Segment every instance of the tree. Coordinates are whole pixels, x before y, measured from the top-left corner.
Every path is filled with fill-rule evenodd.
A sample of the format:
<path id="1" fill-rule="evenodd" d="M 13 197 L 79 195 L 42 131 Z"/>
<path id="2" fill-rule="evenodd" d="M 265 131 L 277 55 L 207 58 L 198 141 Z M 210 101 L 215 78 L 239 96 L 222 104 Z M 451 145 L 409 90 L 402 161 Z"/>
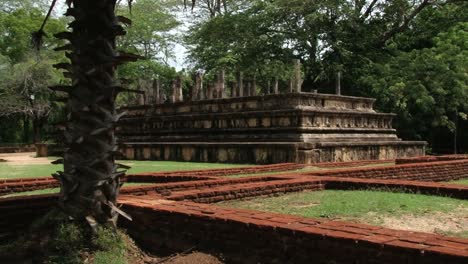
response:
<path id="1" fill-rule="evenodd" d="M 457 124 L 459 119 L 466 120 L 468 112 L 468 77 L 466 73 L 468 65 L 468 48 L 466 40 L 468 36 L 468 23 L 460 23 L 444 32 L 439 34 L 433 40 L 435 47 L 405 52 L 396 51 L 397 55 L 387 62 L 383 63 L 374 63 L 370 66 L 372 74 L 362 77 L 361 80 L 364 85 L 371 87 L 370 93 L 379 98 L 378 105 L 383 109 L 397 113 L 399 117 L 397 124 L 402 132 L 408 136 L 423 139 L 428 138 L 433 128 L 445 128 L 454 133 L 457 131 Z"/>
<path id="2" fill-rule="evenodd" d="M 306 81 L 306 85 L 314 87 L 328 93 L 334 82 L 337 70 L 344 73 L 345 94 L 359 94 L 360 88 L 355 79 L 362 75 L 362 69 L 371 61 L 388 58 L 386 47 L 394 42 L 403 34 L 413 29 L 414 23 L 422 12 L 430 8 L 442 9 L 456 1 L 431 1 L 427 0 L 409 1 L 405 0 L 393 1 L 380 0 L 364 1 L 329 0 L 319 1 L 285 0 L 262 1 L 258 0 L 251 2 L 238 11 L 216 16 L 210 20 L 198 23 L 190 32 L 191 58 L 198 63 L 211 64 L 206 58 L 214 59 L 220 54 L 229 52 L 252 60 L 259 64 L 264 64 L 259 56 L 274 54 L 286 55 L 279 59 L 285 63 L 293 57 L 300 59 L 304 66 Z"/>
<path id="3" fill-rule="evenodd" d="M 41 131 L 46 122 L 53 107 L 51 100 L 51 91 L 47 88 L 52 84 L 57 83 L 60 79 L 59 73 L 53 68 L 53 62 L 44 56 L 32 56 L 29 60 L 13 65 L 4 64 L 2 78 L 3 82 L 0 85 L 0 117 L 19 115 L 24 117 L 26 121 L 31 120 L 33 127 L 33 143 L 37 143 L 41 141 Z"/>
<path id="4" fill-rule="evenodd" d="M 9 10 L 0 13 L 0 55 L 9 63 L 1 63 L 6 74 L 1 79 L 0 87 L 1 123 L 7 125 L 9 129 L 1 129 L 0 137 L 8 142 L 29 142 L 33 133 L 33 141 L 37 141 L 44 131 L 48 130 L 49 126 L 45 120 L 54 105 L 49 103 L 51 94 L 46 87 L 49 81 L 57 81 L 57 72 L 52 69 L 51 65 L 64 58 L 63 54 L 45 51 L 38 55 L 31 50 L 31 32 L 39 27 L 43 21 L 44 8 L 43 1 L 7 1 L 2 7 Z M 66 25 L 64 19 L 51 18 L 45 29 L 49 34 L 44 38 L 43 43 L 45 47 L 52 47 L 58 45 L 62 42 L 53 38 L 52 34 L 63 31 Z M 25 95 L 26 91 L 35 91 L 35 101 Z M 30 84 L 35 87 L 24 87 L 25 84 Z M 41 77 L 50 77 L 50 80 L 46 79 Z"/>
<path id="5" fill-rule="evenodd" d="M 143 90 L 147 95 L 151 94 L 152 84 L 156 79 L 159 81 L 161 88 L 167 90 L 171 82 L 176 76 L 175 70 L 168 66 L 168 61 L 172 56 L 173 43 L 177 40 L 173 31 L 180 24 L 170 10 L 177 4 L 174 0 L 159 1 L 145 0 L 140 0 L 132 4 L 131 15 L 128 6 L 119 6 L 118 13 L 125 16 L 131 16 L 132 20 L 132 25 L 127 28 L 127 34 L 118 40 L 118 48 L 141 55 L 145 58 L 125 65 L 117 70 L 120 78 L 127 79 L 126 86 L 129 88 Z M 119 104 L 136 104 L 138 95 L 131 93 L 122 93 L 118 99 Z"/>
<path id="6" fill-rule="evenodd" d="M 118 44 L 119 48 L 140 54 L 147 59 L 151 59 L 166 62 L 167 58 L 171 56 L 171 47 L 176 40 L 171 31 L 181 24 L 176 19 L 169 11 L 175 5 L 174 0 L 155 1 L 151 0 L 140 0 L 132 4 L 131 14 L 127 6 L 122 6 L 118 9 L 118 13 L 124 16 L 132 18 L 132 26 L 128 27 L 126 36 L 121 38 Z"/>
<path id="7" fill-rule="evenodd" d="M 85 0 L 75 1 L 66 1 L 69 5 L 66 15 L 75 18 L 70 24 L 71 32 L 62 32 L 55 35 L 59 38 L 65 40 L 70 43 L 55 50 L 64 50 L 71 63 L 59 63 L 56 67 L 65 70 L 65 75 L 71 77 L 71 86 L 62 85 L 51 88 L 68 94 L 67 107 L 69 112 L 67 121 L 64 127 L 65 148 L 64 159 L 59 161 L 64 163 L 64 171 L 53 175 L 61 184 L 60 201 L 61 207 L 78 221 L 86 221 L 93 227 L 108 224 L 115 226 L 119 214 L 129 217 L 116 206 L 118 193 L 122 184 L 121 179 L 125 174 L 126 167 L 115 163 L 115 158 L 117 150 L 114 128 L 121 115 L 116 112 L 115 102 L 118 93 L 123 89 L 115 76 L 115 70 L 117 66 L 127 61 L 134 61 L 137 57 L 128 53 L 116 51 L 116 38 L 125 34 L 125 30 L 119 23 L 130 23 L 128 19 L 115 16 L 116 0 Z"/>
<path id="8" fill-rule="evenodd" d="M 34 8 L 24 8 L 12 9 L 11 12 L 4 12 L 0 13 L 0 35 L 2 36 L 0 39 L 0 54 L 9 58 L 10 62 L 14 64 L 27 59 L 31 54 L 31 33 L 39 27 L 43 20 L 44 12 L 40 9 L 32 7 Z M 44 29 L 49 33 L 43 38 L 43 45 L 46 50 L 50 49 L 55 46 L 59 45 L 63 42 L 53 37 L 53 34 L 65 30 L 66 23 L 64 19 L 51 18 Z M 47 52 L 47 56 L 53 58 L 60 59 L 64 56 L 61 54 L 52 54 L 51 52 Z"/>

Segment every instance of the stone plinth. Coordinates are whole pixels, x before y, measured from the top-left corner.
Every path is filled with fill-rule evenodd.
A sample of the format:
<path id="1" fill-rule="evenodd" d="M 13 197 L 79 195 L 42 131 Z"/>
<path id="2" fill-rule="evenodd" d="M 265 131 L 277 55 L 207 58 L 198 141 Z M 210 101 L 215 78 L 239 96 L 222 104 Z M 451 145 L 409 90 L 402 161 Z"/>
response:
<path id="1" fill-rule="evenodd" d="M 290 162 L 307 163 L 400 158 L 424 155 L 425 142 L 401 141 L 392 127 L 393 114 L 379 113 L 373 110 L 374 99 L 321 94 L 291 93 L 236 98 L 207 100 L 158 105 L 129 107 L 124 110 L 129 114 L 119 122 L 118 135 L 122 153 L 130 159 L 195 161 L 263 164 L 268 163 Z"/>

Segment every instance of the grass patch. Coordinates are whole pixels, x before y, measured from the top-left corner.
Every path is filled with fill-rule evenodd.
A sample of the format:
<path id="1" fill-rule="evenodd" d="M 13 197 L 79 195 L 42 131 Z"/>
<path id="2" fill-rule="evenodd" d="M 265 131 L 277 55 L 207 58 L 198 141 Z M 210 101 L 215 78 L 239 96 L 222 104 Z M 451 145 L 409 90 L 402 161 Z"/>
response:
<path id="1" fill-rule="evenodd" d="M 28 234 L 11 243 L 0 246 L 0 255 L 7 259 L 13 253 L 18 263 L 37 263 L 60 264 L 75 264 L 84 263 L 105 264 L 109 263 L 122 264 L 130 263 L 128 253 L 133 245 L 127 242 L 132 240 L 124 233 L 118 230 L 117 232 L 110 228 L 104 227 L 99 227 L 96 234 L 92 234 L 91 230 L 86 223 L 79 223 L 72 221 L 65 215 L 58 210 L 53 210 L 45 216 L 35 221 L 32 225 Z"/>
<path id="2" fill-rule="evenodd" d="M 121 161 L 119 162 L 132 167 L 128 172 L 130 174 L 135 173 L 168 171 L 187 170 L 212 169 L 237 167 L 248 166 L 246 165 L 231 164 L 209 163 L 176 162 L 169 161 Z M 0 163 L 0 179 L 32 178 L 33 177 L 46 177 L 59 170 L 63 170 L 63 165 L 43 164 L 27 164 L 21 165 Z"/>
<path id="3" fill-rule="evenodd" d="M 468 179 L 462 179 L 460 180 L 452 181 L 446 183 L 454 184 L 467 185 L 468 185 Z"/>
<path id="4" fill-rule="evenodd" d="M 446 197 L 430 196 L 418 194 L 398 193 L 378 191 L 351 191 L 327 190 L 326 191 L 306 192 L 287 194 L 279 197 L 261 198 L 249 200 L 231 201 L 218 203 L 222 206 L 248 209 L 317 218 L 339 219 L 389 227 L 393 228 L 429 232 L 450 232 L 455 235 L 462 235 L 468 232 L 468 220 L 466 216 L 468 212 L 468 201 L 460 200 Z"/>
<path id="5" fill-rule="evenodd" d="M 415 194 L 398 193 L 377 191 L 352 191 L 326 190 L 324 191 L 306 192 L 287 194 L 279 197 L 261 198 L 251 200 L 224 202 L 220 204 L 227 206 L 243 208 L 304 216 L 309 217 L 326 217 L 330 218 L 347 216 L 350 217 L 358 217 L 365 213 L 372 212 L 380 214 L 385 214 L 400 215 L 405 213 L 422 214 L 432 211 L 448 212 L 457 208 L 461 205 L 468 207 L 468 201 L 464 201 L 445 197 L 440 197 Z"/>

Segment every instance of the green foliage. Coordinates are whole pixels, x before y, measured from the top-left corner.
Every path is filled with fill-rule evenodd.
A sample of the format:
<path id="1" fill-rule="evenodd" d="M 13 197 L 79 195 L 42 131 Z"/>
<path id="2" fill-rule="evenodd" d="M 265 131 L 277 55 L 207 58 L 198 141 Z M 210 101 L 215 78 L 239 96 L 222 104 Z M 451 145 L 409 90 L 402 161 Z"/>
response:
<path id="1" fill-rule="evenodd" d="M 397 51 L 397 55 L 391 58 L 387 63 L 374 63 L 370 65 L 371 70 L 369 75 L 361 77 L 362 82 L 371 88 L 371 93 L 379 98 L 379 106 L 386 110 L 398 113 L 400 122 L 414 129 L 410 134 L 414 134 L 422 138 L 424 133 L 433 127 L 446 127 L 452 131 L 456 128 L 455 123 L 459 118 L 466 119 L 466 111 L 468 111 L 468 76 L 466 72 L 468 68 L 468 23 L 460 23 L 434 38 L 435 47 L 407 52 Z"/>
<path id="2" fill-rule="evenodd" d="M 126 251 L 127 253 L 127 245 L 124 239 L 124 234 L 119 231 L 115 232 L 116 231 L 109 228 L 99 227 L 97 234 L 93 239 L 93 243 L 97 250 L 94 254 L 94 264 L 105 264 L 109 263 L 122 264 L 127 264 Z"/>
<path id="3" fill-rule="evenodd" d="M 78 223 L 72 220 L 58 209 L 54 209 L 42 217 L 34 221 L 31 227 L 28 235 L 10 243 L 1 245 L 0 250 L 3 254 L 8 255 L 6 251 L 11 250 L 20 256 L 25 255 L 28 259 L 34 263 L 55 264 L 79 264 L 84 263 L 105 264 L 109 263 L 124 264 L 129 263 L 127 253 L 130 249 L 130 245 L 126 242 L 131 240 L 124 232 L 106 227 L 99 227 L 96 233 L 91 233 L 89 228 L 86 223 Z"/>
<path id="4" fill-rule="evenodd" d="M 39 54 L 31 49 L 31 33 L 39 28 L 43 20 L 48 5 L 43 4 L 47 1 L 9 1 L 2 6 L 6 10 L 0 13 L 0 53 L 0 77 L 2 81 L 0 85 L 0 112 L 1 124 L 8 127 L 0 130 L 0 142 L 30 142 L 29 134 L 33 134 L 34 140 L 39 140 L 42 128 L 50 129 L 45 125 L 50 113 L 56 105 L 51 103 L 51 91 L 46 87 L 52 84 L 56 84 L 62 78 L 56 70 L 52 68 L 52 64 L 59 62 L 63 59 L 64 55 L 50 50 L 62 42 L 55 39 L 52 35 L 65 29 L 65 20 L 52 18 L 45 28 L 48 34 L 44 39 L 44 51 Z M 35 100 L 30 100 L 33 94 Z"/>
<path id="5" fill-rule="evenodd" d="M 148 59 L 160 60 L 164 61 L 171 56 L 171 46 L 176 40 L 172 31 L 180 24 L 170 10 L 177 3 L 173 0 L 156 1 L 150 0 L 139 0 L 132 4 L 131 14 L 130 9 L 126 6 L 119 8 L 118 13 L 124 16 L 131 18 L 133 24 L 127 28 L 127 34 L 119 42 L 119 46 L 129 51 L 136 52 Z"/>
<path id="6" fill-rule="evenodd" d="M 118 77 L 129 80 L 129 82 L 125 85 L 129 88 L 142 90 L 151 95 L 152 84 L 153 80 L 159 79 L 162 89 L 166 95 L 170 94 L 171 83 L 177 76 L 176 70 L 168 65 L 168 60 L 173 57 L 172 49 L 177 39 L 173 32 L 180 24 L 174 15 L 172 11 L 177 2 L 173 0 L 156 1 L 148 0 L 139 0 L 132 4 L 131 14 L 128 6 L 121 6 L 118 10 L 118 14 L 131 18 L 133 24 L 127 27 L 127 34 L 118 41 L 119 49 L 138 54 L 145 57 L 145 59 L 123 65 L 118 70 Z M 118 104 L 121 105 L 136 104 L 138 95 L 134 93 L 123 93 L 119 95 Z"/>
<path id="7" fill-rule="evenodd" d="M 0 38 L 0 54 L 9 58 L 13 64 L 24 60 L 30 57 L 31 47 L 31 32 L 36 31 L 40 28 L 44 18 L 44 11 L 33 7 L 28 9 L 20 8 L 8 13 L 9 12 L 4 12 L 0 13 L 0 34 L 3 38 Z M 52 52 L 51 49 L 62 42 L 53 37 L 53 34 L 64 31 L 66 22 L 64 19 L 50 19 L 45 28 L 47 35 L 44 39 L 44 51 L 48 51 L 49 56 Z M 53 56 L 59 56 L 57 55 L 50 55 Z"/>

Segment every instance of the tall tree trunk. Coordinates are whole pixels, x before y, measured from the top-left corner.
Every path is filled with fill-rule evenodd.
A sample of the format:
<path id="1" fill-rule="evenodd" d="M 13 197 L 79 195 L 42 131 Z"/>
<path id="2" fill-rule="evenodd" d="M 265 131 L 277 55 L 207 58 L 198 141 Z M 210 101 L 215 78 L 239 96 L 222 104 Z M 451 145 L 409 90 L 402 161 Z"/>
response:
<path id="1" fill-rule="evenodd" d="M 24 114 L 23 119 L 23 133 L 22 138 L 24 143 L 29 143 L 30 128 L 30 124 L 29 120 L 28 115 Z"/>
<path id="2" fill-rule="evenodd" d="M 56 50 L 70 50 L 67 56 L 71 61 L 71 66 L 60 67 L 70 71 L 72 80 L 72 87 L 58 86 L 54 89 L 61 89 L 69 93 L 68 104 L 69 115 L 65 133 L 64 172 L 59 172 L 53 175 L 61 182 L 61 190 L 60 203 L 63 209 L 77 220 L 87 220 L 92 227 L 103 224 L 109 223 L 115 226 L 118 214 L 129 217 L 115 206 L 121 185 L 121 178 L 126 173 L 120 169 L 127 167 L 115 163 L 115 156 L 118 152 L 114 132 L 116 123 L 120 116 L 116 113 L 115 100 L 118 93 L 122 89 L 115 78 L 115 72 L 117 65 L 129 61 L 135 60 L 136 56 L 129 54 L 117 52 L 115 48 L 115 37 L 126 34 L 115 15 L 116 0 L 74 0 L 71 7 L 67 10 L 67 15 L 75 17 L 70 26 L 72 32 L 63 32 L 55 35 L 59 38 L 70 40 L 70 44 Z"/>
<path id="3" fill-rule="evenodd" d="M 40 118 L 34 115 L 32 118 L 33 139 L 33 142 L 34 144 L 42 142 L 41 141 L 41 127 L 42 127 Z"/>

